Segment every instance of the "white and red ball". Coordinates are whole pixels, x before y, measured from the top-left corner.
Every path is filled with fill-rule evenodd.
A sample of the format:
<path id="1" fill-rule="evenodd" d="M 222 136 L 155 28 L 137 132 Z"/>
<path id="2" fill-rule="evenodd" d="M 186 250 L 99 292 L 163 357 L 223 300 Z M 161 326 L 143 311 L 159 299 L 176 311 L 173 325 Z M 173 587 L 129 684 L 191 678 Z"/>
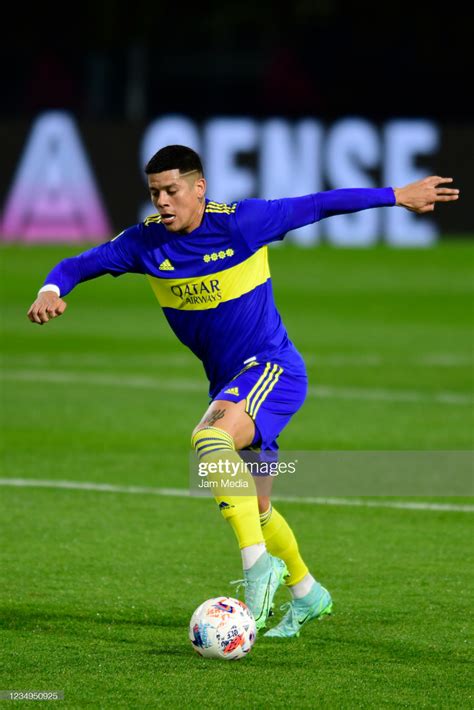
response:
<path id="1" fill-rule="evenodd" d="M 242 601 L 229 597 L 216 597 L 203 602 L 195 611 L 192 616 L 189 627 L 189 638 L 194 648 L 202 657 L 235 660 L 245 657 L 251 649 L 255 641 L 256 635 L 256 628 L 254 619 L 249 609 Z"/>

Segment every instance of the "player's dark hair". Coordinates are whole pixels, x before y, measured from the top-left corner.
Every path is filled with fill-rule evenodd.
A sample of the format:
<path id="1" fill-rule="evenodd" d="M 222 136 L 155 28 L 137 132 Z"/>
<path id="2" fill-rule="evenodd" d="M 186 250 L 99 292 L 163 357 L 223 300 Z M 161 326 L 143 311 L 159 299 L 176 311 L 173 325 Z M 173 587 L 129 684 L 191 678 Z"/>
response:
<path id="1" fill-rule="evenodd" d="M 190 148 L 182 145 L 170 145 L 159 150 L 148 162 L 145 167 L 145 175 L 153 174 L 176 169 L 182 174 L 193 171 L 197 171 L 203 174 L 203 168 L 201 160 L 198 154 Z"/>

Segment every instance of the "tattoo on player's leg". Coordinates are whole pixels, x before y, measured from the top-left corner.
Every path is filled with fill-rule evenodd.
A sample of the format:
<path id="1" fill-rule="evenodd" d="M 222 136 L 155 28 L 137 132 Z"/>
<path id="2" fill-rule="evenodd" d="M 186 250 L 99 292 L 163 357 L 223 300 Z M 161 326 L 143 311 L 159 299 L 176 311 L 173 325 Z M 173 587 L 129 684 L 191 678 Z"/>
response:
<path id="1" fill-rule="evenodd" d="M 225 414 L 225 410 L 224 409 L 220 409 L 213 412 L 212 411 L 209 415 L 204 421 L 203 423 L 210 425 L 212 425 L 218 420 L 223 418 Z"/>

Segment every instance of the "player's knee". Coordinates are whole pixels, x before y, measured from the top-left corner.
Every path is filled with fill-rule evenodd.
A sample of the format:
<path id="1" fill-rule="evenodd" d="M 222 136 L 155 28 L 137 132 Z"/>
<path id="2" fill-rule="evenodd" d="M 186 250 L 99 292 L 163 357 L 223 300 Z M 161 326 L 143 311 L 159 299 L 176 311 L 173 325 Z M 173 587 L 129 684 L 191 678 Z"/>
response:
<path id="1" fill-rule="evenodd" d="M 212 426 L 203 426 L 198 425 L 193 431 L 191 439 L 191 444 L 200 458 L 205 455 L 227 450 L 234 451 L 235 445 L 233 437 L 222 429 Z"/>

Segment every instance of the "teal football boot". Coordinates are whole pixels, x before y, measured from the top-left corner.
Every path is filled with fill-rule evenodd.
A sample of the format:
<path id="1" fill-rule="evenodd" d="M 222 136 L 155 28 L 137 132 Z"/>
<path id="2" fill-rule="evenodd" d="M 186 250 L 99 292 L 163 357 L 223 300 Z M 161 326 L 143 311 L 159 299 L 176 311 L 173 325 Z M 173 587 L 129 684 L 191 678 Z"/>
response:
<path id="1" fill-rule="evenodd" d="M 283 605 L 280 609 L 286 609 L 287 612 L 279 624 L 265 633 L 265 637 L 271 637 L 290 638 L 299 636 L 301 628 L 309 621 L 315 619 L 321 619 L 325 616 L 331 614 L 333 605 L 331 596 L 326 589 L 316 582 L 310 592 L 304 597 L 295 599 Z"/>

